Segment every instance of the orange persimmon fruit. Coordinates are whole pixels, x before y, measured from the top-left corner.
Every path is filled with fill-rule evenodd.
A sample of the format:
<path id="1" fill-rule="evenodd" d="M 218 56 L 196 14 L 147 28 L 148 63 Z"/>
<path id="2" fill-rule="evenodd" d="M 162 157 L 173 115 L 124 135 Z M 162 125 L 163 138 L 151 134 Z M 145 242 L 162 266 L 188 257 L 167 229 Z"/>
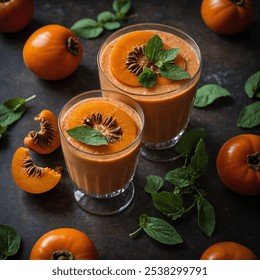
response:
<path id="1" fill-rule="evenodd" d="M 73 73 L 78 67 L 82 59 L 83 51 L 81 43 L 77 36 L 69 29 L 63 26 L 56 24 L 51 24 L 42 27 L 37 30 L 29 37 L 24 46 L 23 51 L 23 57 L 25 65 L 36 75 L 43 79 L 52 81 L 64 79 Z"/>
<path id="2" fill-rule="evenodd" d="M 34 0 L 1 0 L 0 3 L 0 32 L 7 33 L 14 33 L 20 31 L 26 27 L 30 22 L 32 19 L 34 12 Z"/>
<path id="3" fill-rule="evenodd" d="M 81 231 L 77 229 L 73 228 L 58 228 L 50 231 L 41 236 L 35 243 L 31 251 L 30 256 L 30 260 L 98 260 L 98 254 L 95 246 L 93 242 L 88 235 Z"/>
<path id="4" fill-rule="evenodd" d="M 257 260 L 257 257 L 253 251 L 247 247 L 237 242 L 226 241 L 224 242 L 219 242 L 212 245 L 206 249 L 203 253 L 200 258 L 200 260 Z"/>
<path id="5" fill-rule="evenodd" d="M 130 86 L 141 86 L 138 80 L 138 76 L 128 70 L 126 63 L 126 60 L 129 53 L 133 51 L 138 46 L 146 45 L 148 41 L 154 37 L 156 33 L 152 31 L 135 31 L 125 34 L 118 39 L 112 49 L 110 58 L 111 66 L 111 71 L 115 78 L 121 82 Z M 182 56 L 179 53 L 174 60 L 175 64 L 185 69 L 185 62 Z M 169 84 L 173 82 L 172 80 L 159 76 L 157 76 L 156 84 L 162 85 L 165 84 Z M 169 49 L 168 45 L 164 44 L 163 49 Z"/>
<path id="6" fill-rule="evenodd" d="M 47 154 L 51 153 L 57 149 L 60 145 L 60 137 L 58 127 L 58 120 L 55 114 L 52 112 L 48 110 L 42 110 L 40 114 L 37 115 L 34 119 L 34 120 L 39 122 L 40 124 L 40 129 L 38 132 L 34 131 L 30 131 L 28 135 L 24 138 L 24 144 L 31 150 L 40 154 Z"/>
<path id="7" fill-rule="evenodd" d="M 61 173 L 55 170 L 48 167 L 42 167 L 35 165 L 34 161 L 29 155 L 29 149 L 23 147 L 19 147 L 15 152 L 12 159 L 12 176 L 14 180 L 18 187 L 19 187 L 26 192 L 30 193 L 37 194 L 43 193 L 48 191 L 55 187 L 59 182 L 61 178 Z"/>

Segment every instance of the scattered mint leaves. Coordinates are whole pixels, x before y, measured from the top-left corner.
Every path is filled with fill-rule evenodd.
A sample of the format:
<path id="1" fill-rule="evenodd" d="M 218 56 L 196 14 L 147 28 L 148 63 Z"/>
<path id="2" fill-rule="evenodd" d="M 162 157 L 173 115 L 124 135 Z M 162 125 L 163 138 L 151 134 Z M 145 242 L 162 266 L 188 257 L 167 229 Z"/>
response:
<path id="1" fill-rule="evenodd" d="M 239 114 L 237 122 L 237 126 L 243 128 L 252 128 L 257 126 L 260 125 L 260 101 L 254 101 L 256 102 L 250 104 L 243 108 L 241 112 Z M 247 95 L 250 99 L 256 98 L 260 98 L 260 71 L 258 71 L 250 76 L 245 83 L 245 84 L 244 88 Z"/>
<path id="2" fill-rule="evenodd" d="M 106 145 L 108 144 L 108 140 L 107 139 L 103 134 L 98 131 L 87 126 L 80 126 L 69 129 L 66 131 L 69 135 L 70 136 L 79 141 L 85 144 L 91 145 L 94 146 Z"/>
<path id="3" fill-rule="evenodd" d="M 10 256 L 11 256 L 15 255 L 18 251 L 19 250 L 21 241 L 21 237 L 17 231 L 12 227 L 8 225 L 0 224 L 0 259 L 3 260 Z"/>
<path id="4" fill-rule="evenodd" d="M 243 128 L 251 128 L 260 125 L 260 101 L 258 101 L 246 106 L 240 113 L 237 122 L 237 126 Z"/>
<path id="5" fill-rule="evenodd" d="M 198 89 L 194 101 L 193 106 L 201 108 L 209 105 L 213 103 L 216 99 L 227 96 L 231 96 L 230 92 L 224 88 L 219 86 L 215 84 L 207 84 Z M 239 114 L 237 121 L 237 126 L 243 128 L 252 128 L 260 125 L 260 101 L 255 102 L 250 104 L 244 107 Z M 260 98 L 260 71 L 258 71 L 251 75 L 246 81 L 244 87 L 245 92 L 250 99 L 256 98 Z"/>
<path id="6" fill-rule="evenodd" d="M 122 26 L 121 25 L 120 21 L 125 20 L 127 14 L 130 9 L 131 5 L 131 0 L 114 0 L 112 7 L 115 13 L 108 11 L 103 11 L 98 14 L 96 19 L 86 18 L 81 19 L 74 23 L 70 28 L 74 33 L 83 39 L 93 39 L 98 37 L 106 30 L 112 31 L 118 29 Z"/>
<path id="7" fill-rule="evenodd" d="M 190 75 L 182 68 L 173 63 L 173 59 L 178 55 L 179 49 L 175 48 L 163 50 L 163 43 L 161 39 L 158 35 L 153 36 L 146 44 L 144 54 L 148 61 L 147 66 L 143 70 L 138 76 L 138 81 L 143 87 L 150 88 L 156 83 L 156 79 L 158 75 L 173 80 L 181 80 L 190 78 Z"/>
<path id="8" fill-rule="evenodd" d="M 245 91 L 249 98 L 251 98 L 255 97 L 260 98 L 260 71 L 258 71 L 250 76 L 247 80 L 244 87 Z"/>
<path id="9" fill-rule="evenodd" d="M 184 164 L 180 167 L 174 169 L 167 172 L 164 178 L 154 175 L 147 176 L 147 182 L 145 186 L 145 191 L 151 195 L 153 205 L 158 211 L 174 221 L 181 218 L 185 214 L 189 212 L 193 209 L 197 209 L 197 220 L 199 228 L 206 236 L 211 237 L 215 228 L 215 212 L 214 208 L 206 198 L 206 193 L 200 186 L 200 178 L 206 171 L 208 164 L 209 158 L 206 150 L 204 141 L 206 134 L 204 129 L 200 128 L 187 131 L 183 134 L 175 150 L 184 158 Z M 157 240 L 156 237 L 164 233 L 163 228 L 157 227 L 156 230 L 156 236 L 150 234 L 149 227 L 150 218 L 146 215 L 141 215 L 139 219 L 140 228 L 136 232 L 130 235 L 136 234 L 143 228 L 148 235 Z"/>
<path id="10" fill-rule="evenodd" d="M 184 157 L 186 157 L 193 152 L 197 144 L 201 138 L 204 140 L 205 140 L 206 136 L 206 132 L 204 128 L 196 128 L 198 129 L 187 130 L 182 136 L 178 142 L 175 147 L 175 150 Z"/>
<path id="11" fill-rule="evenodd" d="M 139 231 L 143 229 L 146 233 L 149 236 L 155 240 L 161 243 L 169 245 L 174 245 L 182 243 L 183 241 L 180 235 L 176 230 L 175 228 L 165 221 L 161 219 L 155 217 L 151 217 L 145 214 L 141 214 L 139 218 L 139 225 L 140 227 L 134 232 L 129 235 L 133 238 Z"/>
<path id="12" fill-rule="evenodd" d="M 151 176 L 147 176 L 147 184 L 145 186 L 145 191 L 148 193 L 153 193 L 159 191 L 163 185 L 164 181 L 160 176 L 159 176 L 149 175 Z"/>
<path id="13" fill-rule="evenodd" d="M 215 227 L 215 212 L 213 206 L 203 197 L 202 196 L 198 196 L 196 202 L 196 204 L 198 212 L 198 224 L 202 232 L 203 232 L 209 237 L 211 237 Z"/>
<path id="14" fill-rule="evenodd" d="M 222 97 L 224 97 L 231 96 L 230 92 L 224 88 L 218 85 L 214 84 L 207 84 L 198 89 L 195 97 L 193 105 L 194 107 L 198 107 L 200 108 L 205 107 L 211 104 L 216 100 Z"/>
<path id="15" fill-rule="evenodd" d="M 12 98 L 3 103 L 0 103 L 0 139 L 1 139 L 3 135 L 7 132 L 8 128 L 14 123 L 20 119 L 26 110 L 26 103 L 35 98 L 36 96 L 34 95 L 26 99 L 20 98 L 18 97 Z"/>

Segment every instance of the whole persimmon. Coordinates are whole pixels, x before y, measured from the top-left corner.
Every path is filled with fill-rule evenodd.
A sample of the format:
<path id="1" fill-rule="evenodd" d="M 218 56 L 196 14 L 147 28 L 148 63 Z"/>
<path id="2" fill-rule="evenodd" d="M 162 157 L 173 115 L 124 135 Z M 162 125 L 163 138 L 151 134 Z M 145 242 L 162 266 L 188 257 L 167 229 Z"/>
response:
<path id="1" fill-rule="evenodd" d="M 34 12 L 34 0 L 0 0 L 0 32 L 7 33 L 12 33 L 17 32 L 23 29 L 29 24 L 32 19 Z"/>
<path id="2" fill-rule="evenodd" d="M 212 245 L 206 249 L 203 253 L 200 258 L 200 260 L 257 260 L 257 257 L 253 251 L 249 248 L 239 243 L 230 241 L 225 241 L 223 242 L 219 242 Z"/>
<path id="3" fill-rule="evenodd" d="M 81 43 L 76 35 L 69 29 L 63 26 L 56 24 L 51 24 L 42 27 L 37 30 L 29 37 L 24 46 L 23 51 L 23 57 L 25 65 L 35 74 L 39 77 L 43 79 L 52 81 L 64 79 L 73 73 L 78 67 L 82 59 L 83 51 Z"/>
<path id="4" fill-rule="evenodd" d="M 201 16 L 206 25 L 212 30 L 220 34 L 225 35 L 230 35 L 238 33 L 242 31 L 247 28 L 250 24 L 253 16 L 253 6 L 251 0 L 203 0 L 201 6 Z"/>
<path id="5" fill-rule="evenodd" d="M 58 228 L 50 231 L 41 236 L 35 243 L 31 251 L 30 256 L 30 260 L 98 260 L 98 253 L 94 244 L 87 234 L 77 229 L 73 228 Z"/>
<path id="6" fill-rule="evenodd" d="M 241 134 L 233 137 L 227 140 L 221 147 L 218 153 L 216 164 L 218 174 L 221 180 L 228 189 L 239 194 L 244 195 L 260 195 L 260 136 L 255 134 Z"/>

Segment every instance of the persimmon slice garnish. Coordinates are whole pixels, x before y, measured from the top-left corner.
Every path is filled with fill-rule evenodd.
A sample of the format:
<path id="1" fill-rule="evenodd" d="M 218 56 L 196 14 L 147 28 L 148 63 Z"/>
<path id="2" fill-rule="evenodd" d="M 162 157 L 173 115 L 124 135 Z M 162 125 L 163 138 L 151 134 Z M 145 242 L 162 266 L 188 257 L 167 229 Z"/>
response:
<path id="1" fill-rule="evenodd" d="M 115 78 L 121 82 L 127 85 L 137 87 L 141 86 L 138 80 L 138 75 L 133 72 L 127 64 L 128 55 L 136 50 L 140 51 L 138 50 L 144 46 L 151 39 L 156 35 L 154 31 L 135 31 L 126 34 L 120 37 L 115 44 L 111 52 L 110 60 L 111 64 L 111 71 Z M 173 62 L 181 68 L 185 68 L 185 61 L 183 57 L 179 53 Z M 160 85 L 169 84 L 175 81 L 159 76 L 158 75 L 156 83 Z M 164 49 L 169 49 L 170 47 L 168 45 L 164 44 Z"/>

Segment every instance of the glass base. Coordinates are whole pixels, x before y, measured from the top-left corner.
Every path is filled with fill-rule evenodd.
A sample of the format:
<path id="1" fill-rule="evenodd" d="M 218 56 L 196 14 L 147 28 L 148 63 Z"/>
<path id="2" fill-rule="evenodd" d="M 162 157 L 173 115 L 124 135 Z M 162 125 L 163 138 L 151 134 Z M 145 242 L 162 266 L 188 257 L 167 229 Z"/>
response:
<path id="1" fill-rule="evenodd" d="M 119 192 L 115 194 L 110 196 L 108 195 L 95 197 L 84 192 L 75 187 L 74 192 L 74 196 L 78 205 L 84 210 L 92 214 L 99 215 L 112 215 L 120 212 L 126 208 L 131 202 L 134 196 L 134 185 L 132 181 L 124 188 L 119 191 Z"/>
<path id="2" fill-rule="evenodd" d="M 163 143 L 155 144 L 147 143 L 143 143 L 141 150 L 141 155 L 147 160 L 154 162 L 166 162 L 173 161 L 179 158 L 180 158 L 180 154 L 178 154 L 175 150 L 175 146 L 184 132 L 186 132 L 184 128 L 178 135 L 169 141 Z"/>

